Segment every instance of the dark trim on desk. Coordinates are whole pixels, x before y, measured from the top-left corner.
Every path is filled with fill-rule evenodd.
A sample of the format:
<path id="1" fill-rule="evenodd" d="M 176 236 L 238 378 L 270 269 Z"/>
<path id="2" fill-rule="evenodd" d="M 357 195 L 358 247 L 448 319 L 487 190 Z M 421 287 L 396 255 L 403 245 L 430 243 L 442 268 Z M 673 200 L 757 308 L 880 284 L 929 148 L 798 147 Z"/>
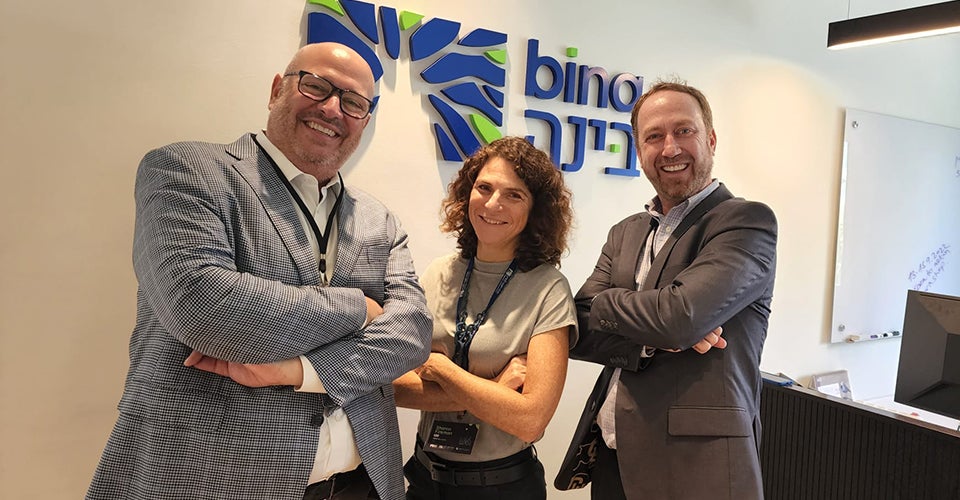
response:
<path id="1" fill-rule="evenodd" d="M 768 500 L 883 500 L 960 500 L 960 432 L 892 412 L 826 395 L 801 387 L 763 383 L 761 400 L 761 418 L 763 429 L 760 454 L 765 495 Z"/>

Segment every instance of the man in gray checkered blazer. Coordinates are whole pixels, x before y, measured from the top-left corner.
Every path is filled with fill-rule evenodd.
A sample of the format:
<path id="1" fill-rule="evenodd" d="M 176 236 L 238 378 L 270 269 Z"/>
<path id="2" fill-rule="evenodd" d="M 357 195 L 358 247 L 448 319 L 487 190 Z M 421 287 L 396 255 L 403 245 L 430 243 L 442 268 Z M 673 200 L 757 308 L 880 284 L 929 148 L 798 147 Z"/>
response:
<path id="1" fill-rule="evenodd" d="M 407 236 L 393 215 L 373 197 L 344 184 L 337 171 L 356 148 L 373 108 L 374 83 L 370 68 L 357 53 L 341 45 L 327 43 L 304 46 L 273 81 L 267 127 L 262 133 L 244 135 L 232 144 L 176 143 L 147 153 L 137 174 L 134 264 L 139 285 L 137 319 L 130 343 L 130 365 L 116 423 L 86 497 L 92 499 L 200 499 L 403 498 L 399 433 L 391 381 L 426 361 L 430 344 L 431 322 L 407 246 Z"/>

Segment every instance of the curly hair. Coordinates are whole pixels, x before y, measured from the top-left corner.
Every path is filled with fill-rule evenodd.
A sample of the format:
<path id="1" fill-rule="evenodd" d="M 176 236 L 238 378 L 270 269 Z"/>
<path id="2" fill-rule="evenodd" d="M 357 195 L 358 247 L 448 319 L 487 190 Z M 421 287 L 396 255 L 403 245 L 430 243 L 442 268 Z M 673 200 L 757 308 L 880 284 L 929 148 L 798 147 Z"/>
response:
<path id="1" fill-rule="evenodd" d="M 514 171 L 531 193 L 533 199 L 527 223 L 520 236 L 515 257 L 520 271 L 528 271 L 546 262 L 559 268 L 561 257 L 567 249 L 567 239 L 572 226 L 573 216 L 570 191 L 566 186 L 562 175 L 546 154 L 521 137 L 502 137 L 481 148 L 467 159 L 455 178 L 450 184 L 441 208 L 441 230 L 456 235 L 461 256 L 468 259 L 476 256 L 478 240 L 469 218 L 469 202 L 474 183 L 483 167 L 492 159 L 498 157 L 514 165 Z"/>

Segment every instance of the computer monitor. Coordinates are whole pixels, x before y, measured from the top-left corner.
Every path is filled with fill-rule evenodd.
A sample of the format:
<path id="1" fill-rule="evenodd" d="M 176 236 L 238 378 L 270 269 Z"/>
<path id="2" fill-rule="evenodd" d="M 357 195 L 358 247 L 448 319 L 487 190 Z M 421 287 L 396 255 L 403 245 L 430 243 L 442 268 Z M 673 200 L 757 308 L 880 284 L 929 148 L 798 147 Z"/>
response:
<path id="1" fill-rule="evenodd" d="M 908 290 L 894 401 L 960 420 L 960 297 Z"/>

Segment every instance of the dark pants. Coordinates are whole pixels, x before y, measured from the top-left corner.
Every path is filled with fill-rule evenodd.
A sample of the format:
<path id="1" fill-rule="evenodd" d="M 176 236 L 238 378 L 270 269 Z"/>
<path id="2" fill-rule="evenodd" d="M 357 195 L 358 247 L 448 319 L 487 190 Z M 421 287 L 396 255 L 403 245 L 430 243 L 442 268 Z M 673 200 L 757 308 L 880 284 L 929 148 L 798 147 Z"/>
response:
<path id="1" fill-rule="evenodd" d="M 378 494 L 362 463 L 358 468 L 353 471 L 337 474 L 326 480 L 311 484 L 305 489 L 304 500 L 380 500 Z"/>
<path id="2" fill-rule="evenodd" d="M 591 473 L 591 500 L 624 500 L 626 499 L 619 470 L 619 466 L 616 451 L 608 448 L 605 444 L 600 438 L 597 448 L 597 461 L 595 466 Z"/>
<path id="3" fill-rule="evenodd" d="M 414 456 L 404 465 L 404 474 L 409 484 L 406 494 L 406 500 L 546 500 L 546 490 L 543 466 L 535 456 L 527 457 L 523 460 L 533 461 L 535 472 L 513 482 L 489 486 L 472 486 L 444 484 L 433 480 L 430 471 Z M 477 463 L 443 461 L 444 466 L 461 470 L 494 469 L 517 465 L 517 461 L 509 458 Z"/>

